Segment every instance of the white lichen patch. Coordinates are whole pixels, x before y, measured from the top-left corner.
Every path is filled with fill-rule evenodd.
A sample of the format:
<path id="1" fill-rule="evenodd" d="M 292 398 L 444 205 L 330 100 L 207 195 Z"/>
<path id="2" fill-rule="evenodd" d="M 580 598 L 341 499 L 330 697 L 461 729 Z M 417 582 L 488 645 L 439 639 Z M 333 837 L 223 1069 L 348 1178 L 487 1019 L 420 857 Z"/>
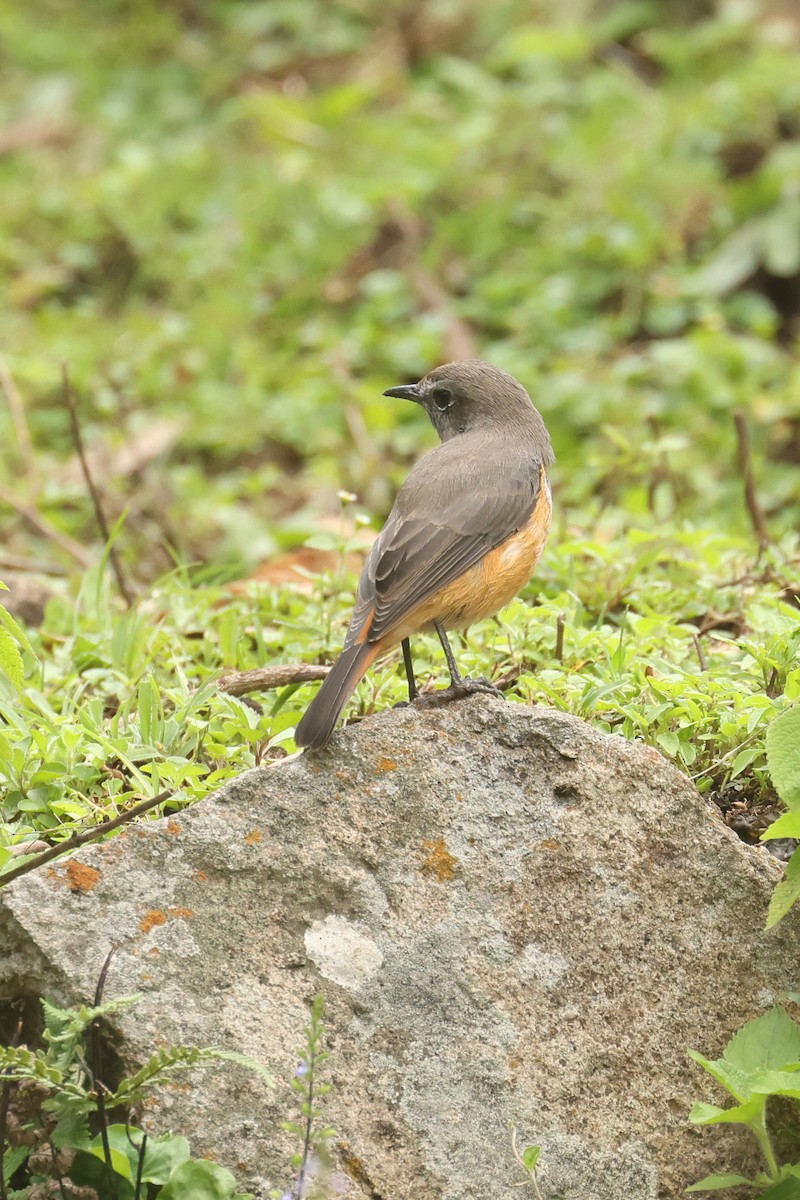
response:
<path id="1" fill-rule="evenodd" d="M 383 955 L 375 942 L 347 920 L 338 916 L 332 915 L 314 923 L 305 933 L 304 941 L 307 954 L 323 976 L 350 990 L 358 990 L 379 970 L 383 962 Z"/>

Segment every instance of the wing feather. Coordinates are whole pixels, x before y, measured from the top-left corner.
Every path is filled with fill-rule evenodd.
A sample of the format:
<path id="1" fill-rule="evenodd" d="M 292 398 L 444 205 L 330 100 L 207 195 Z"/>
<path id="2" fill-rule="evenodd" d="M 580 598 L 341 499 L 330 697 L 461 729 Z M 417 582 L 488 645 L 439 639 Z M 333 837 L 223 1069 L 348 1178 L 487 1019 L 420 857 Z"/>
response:
<path id="1" fill-rule="evenodd" d="M 385 524 L 368 557 L 358 587 L 356 603 L 345 645 L 354 644 L 371 616 L 367 642 L 377 642 L 401 624 L 416 607 L 464 573 L 526 523 L 534 509 L 540 485 L 541 461 L 528 454 L 517 453 L 498 470 L 497 456 L 467 452 L 466 435 L 437 447 L 418 463 L 406 481 Z"/>

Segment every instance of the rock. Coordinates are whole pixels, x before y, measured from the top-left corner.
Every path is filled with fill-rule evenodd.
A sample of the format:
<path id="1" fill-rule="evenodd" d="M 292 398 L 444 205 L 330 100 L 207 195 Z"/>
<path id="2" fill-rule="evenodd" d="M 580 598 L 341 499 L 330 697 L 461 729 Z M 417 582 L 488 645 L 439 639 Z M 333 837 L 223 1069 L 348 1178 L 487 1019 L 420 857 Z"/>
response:
<path id="1" fill-rule="evenodd" d="M 338 1131 L 337 1158 L 352 1196 L 381 1200 L 507 1200 L 525 1177 L 513 1159 L 508 1121 L 516 1120 L 521 1142 L 540 1143 L 542 1196 L 586 1200 L 671 1200 L 711 1169 L 752 1170 L 756 1159 L 742 1130 L 692 1130 L 686 1120 L 694 1098 L 723 1102 L 717 1088 L 687 1057 L 688 1046 L 716 1057 L 734 1031 L 796 982 L 797 916 L 764 933 L 767 903 L 781 870 L 764 851 L 743 846 L 687 781 L 653 749 L 605 735 L 564 714 L 478 697 L 439 709 L 398 708 L 339 733 L 325 752 L 250 773 L 178 816 L 142 825 L 16 882 L 0 894 L 0 996 L 51 994 L 62 1000 L 90 999 L 109 945 L 121 941 L 105 996 L 143 992 L 139 1006 L 118 1016 L 122 1056 L 135 1063 L 164 1043 L 224 1044 L 256 1057 L 284 1082 L 293 1072 L 312 995 L 325 992 L 330 1054 L 328 1116 Z M 238 1067 L 217 1067 L 156 1093 L 148 1124 L 186 1133 L 196 1151 L 217 1156 L 258 1198 L 289 1183 L 291 1145 L 278 1123 L 294 1112 L 286 1083 L 273 1093 Z"/>

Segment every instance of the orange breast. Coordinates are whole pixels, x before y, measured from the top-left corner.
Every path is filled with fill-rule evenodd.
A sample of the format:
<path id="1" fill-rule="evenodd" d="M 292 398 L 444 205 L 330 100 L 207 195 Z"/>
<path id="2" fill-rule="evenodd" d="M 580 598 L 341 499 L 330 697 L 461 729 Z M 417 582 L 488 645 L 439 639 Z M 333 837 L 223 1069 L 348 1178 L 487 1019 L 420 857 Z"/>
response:
<path id="1" fill-rule="evenodd" d="M 463 628 L 474 622 L 494 614 L 512 600 L 530 578 L 544 548 L 550 528 L 552 509 L 550 489 L 542 470 L 539 498 L 534 512 L 524 527 L 508 538 L 463 575 L 437 592 L 411 613 L 401 626 L 391 632 L 384 645 L 396 645 L 404 638 L 431 626 L 436 620 L 446 629 Z"/>

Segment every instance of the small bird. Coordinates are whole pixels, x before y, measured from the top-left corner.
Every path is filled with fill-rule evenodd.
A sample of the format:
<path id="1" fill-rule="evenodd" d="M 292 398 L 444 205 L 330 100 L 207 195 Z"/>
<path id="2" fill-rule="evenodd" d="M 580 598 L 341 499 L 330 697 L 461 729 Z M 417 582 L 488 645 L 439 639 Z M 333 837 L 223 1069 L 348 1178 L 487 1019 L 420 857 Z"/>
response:
<path id="1" fill-rule="evenodd" d="M 477 692 L 498 692 L 487 680 L 461 677 L 445 631 L 463 628 L 498 611 L 513 598 L 530 577 L 543 550 L 549 532 L 552 504 L 545 468 L 555 460 L 545 423 L 521 383 L 505 372 L 481 360 L 463 360 L 436 367 L 419 382 L 390 388 L 382 394 L 413 401 L 424 407 L 442 442 L 415 465 L 396 497 L 393 508 L 364 565 L 343 650 L 296 729 L 295 744 L 313 751 L 326 745 L 345 704 L 374 659 L 401 644 L 411 702 L 418 696 L 408 638 L 421 631 L 435 629 L 441 642 L 451 677 L 451 686 L 432 694 L 440 702 Z"/>

